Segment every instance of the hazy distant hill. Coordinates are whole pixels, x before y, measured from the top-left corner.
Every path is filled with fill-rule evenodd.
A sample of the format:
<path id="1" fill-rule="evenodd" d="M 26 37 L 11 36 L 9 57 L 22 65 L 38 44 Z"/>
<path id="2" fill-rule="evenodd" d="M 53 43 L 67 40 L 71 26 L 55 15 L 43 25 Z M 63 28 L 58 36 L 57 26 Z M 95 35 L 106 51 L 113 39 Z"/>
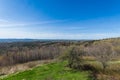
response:
<path id="1" fill-rule="evenodd" d="M 37 39 L 0 39 L 0 43 L 3 42 L 27 42 L 38 41 Z"/>
<path id="2" fill-rule="evenodd" d="M 15 42 L 27 42 L 40 41 L 41 42 L 42 41 L 43 42 L 48 41 L 57 42 L 55 41 L 59 42 L 63 41 L 61 42 L 70 41 L 74 41 L 72 42 L 79 41 L 90 41 L 88 40 L 84 40 L 86 39 L 81 40 L 83 39 L 79 40 L 71 40 L 65 39 L 67 40 L 63 39 L 65 40 L 59 39 L 0 39 L 0 43 L 4 43 L 2 42 L 6 43 Z"/>

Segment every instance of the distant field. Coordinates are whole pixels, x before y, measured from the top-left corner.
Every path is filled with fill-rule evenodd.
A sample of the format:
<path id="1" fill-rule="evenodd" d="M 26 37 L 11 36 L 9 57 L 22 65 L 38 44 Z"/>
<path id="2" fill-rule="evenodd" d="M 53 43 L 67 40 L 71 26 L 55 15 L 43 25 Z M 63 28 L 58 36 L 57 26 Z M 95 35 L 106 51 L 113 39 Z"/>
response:
<path id="1" fill-rule="evenodd" d="M 3 79 L 0 80 L 91 80 L 89 76 L 90 76 L 90 73 L 86 71 L 82 72 L 73 70 L 69 68 L 65 67 L 65 63 L 61 62 L 57 63 L 52 63 L 37 67 L 32 69 L 33 70 L 29 70 L 22 72 L 21 72 L 17 74 L 12 74 L 7 77 Z"/>

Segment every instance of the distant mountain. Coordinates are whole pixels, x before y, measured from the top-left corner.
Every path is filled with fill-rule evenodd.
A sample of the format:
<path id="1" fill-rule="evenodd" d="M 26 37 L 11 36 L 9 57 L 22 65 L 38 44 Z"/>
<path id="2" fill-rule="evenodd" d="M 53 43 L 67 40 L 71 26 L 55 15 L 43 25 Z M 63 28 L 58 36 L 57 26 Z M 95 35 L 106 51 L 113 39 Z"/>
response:
<path id="1" fill-rule="evenodd" d="M 10 43 L 8 42 L 27 42 L 38 41 L 37 39 L 0 39 L 0 43 L 6 42 Z"/>
<path id="2" fill-rule="evenodd" d="M 74 41 L 72 42 L 79 41 L 90 41 L 88 40 L 83 40 L 85 39 L 81 40 L 83 39 L 79 40 L 75 40 L 63 39 L 0 39 L 0 43 L 5 43 L 18 42 L 29 42 L 38 41 L 43 42 L 47 41 L 48 42 L 49 41 L 56 42 L 60 41 L 58 42 L 65 41 Z"/>

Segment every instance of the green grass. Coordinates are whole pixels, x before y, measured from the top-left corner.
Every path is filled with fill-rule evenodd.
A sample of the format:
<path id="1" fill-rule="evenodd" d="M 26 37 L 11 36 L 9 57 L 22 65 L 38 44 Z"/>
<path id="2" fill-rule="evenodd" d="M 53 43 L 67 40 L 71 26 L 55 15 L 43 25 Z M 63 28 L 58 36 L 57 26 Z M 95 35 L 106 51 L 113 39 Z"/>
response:
<path id="1" fill-rule="evenodd" d="M 22 72 L 21 72 L 17 74 L 12 74 L 3 79 L 0 80 L 91 80 L 89 76 L 91 74 L 87 71 L 76 71 L 69 68 L 65 67 L 65 62 L 58 62 L 56 63 L 52 63 L 37 67 L 32 69 L 33 70 L 29 70 Z"/>

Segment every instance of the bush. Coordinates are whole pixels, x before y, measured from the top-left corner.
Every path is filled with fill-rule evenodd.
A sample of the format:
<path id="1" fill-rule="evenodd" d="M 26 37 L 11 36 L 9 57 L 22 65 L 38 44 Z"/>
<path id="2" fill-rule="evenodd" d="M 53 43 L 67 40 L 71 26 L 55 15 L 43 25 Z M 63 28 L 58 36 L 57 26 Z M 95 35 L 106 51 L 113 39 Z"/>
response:
<path id="1" fill-rule="evenodd" d="M 67 66 L 71 68 L 77 69 L 81 69 L 81 65 L 83 64 L 83 59 L 82 58 L 84 53 L 83 48 L 84 47 L 78 46 L 70 46 L 62 56 L 63 61 L 64 60 L 67 60 L 68 64 Z"/>

